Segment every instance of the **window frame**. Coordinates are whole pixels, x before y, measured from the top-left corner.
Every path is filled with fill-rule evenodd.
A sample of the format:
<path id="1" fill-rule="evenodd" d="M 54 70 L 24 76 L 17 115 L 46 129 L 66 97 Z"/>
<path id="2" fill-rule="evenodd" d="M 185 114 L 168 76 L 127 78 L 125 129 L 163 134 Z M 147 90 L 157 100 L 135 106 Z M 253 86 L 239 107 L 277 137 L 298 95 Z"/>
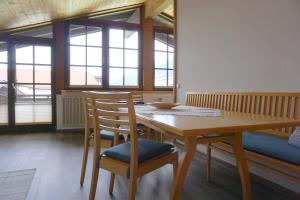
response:
<path id="1" fill-rule="evenodd" d="M 116 27 L 108 27 L 108 31 L 111 29 L 123 30 L 123 47 L 110 47 L 108 43 L 108 66 L 108 72 L 111 68 L 118 69 L 122 69 L 123 71 L 123 85 L 109 85 L 109 74 L 108 77 L 108 82 L 109 88 L 114 88 L 112 89 L 119 88 L 127 88 L 129 89 L 136 88 L 140 89 L 140 84 L 141 86 L 142 82 L 140 79 L 140 77 L 142 73 L 142 68 L 141 53 L 142 55 L 141 46 L 141 40 L 140 36 L 141 32 L 137 30 L 133 29 L 124 28 Z M 110 49 L 115 49 L 122 50 L 123 56 L 123 61 L 122 59 L 123 66 L 121 67 L 115 66 L 111 66 L 109 62 L 110 56 Z M 125 46 L 125 35 L 126 31 L 137 31 L 138 33 L 138 45 L 137 49 L 131 48 L 129 48 Z M 137 67 L 127 67 L 125 66 L 126 60 L 125 54 L 126 50 L 129 50 L 138 51 L 138 60 Z M 137 76 L 137 86 L 135 86 L 125 85 L 125 70 L 127 69 L 135 69 L 138 71 Z M 107 39 L 109 44 L 109 33 Z"/>
<path id="2" fill-rule="evenodd" d="M 9 44 L 7 40 L 1 39 L 0 40 L 1 43 L 5 43 L 6 59 L 6 61 L 1 61 L 0 59 L 0 65 L 6 65 L 6 81 L 0 82 L 0 85 L 6 85 L 7 89 L 6 88 L 7 97 L 6 104 L 7 108 L 6 112 L 7 116 L 6 117 L 6 121 L 3 123 L 0 122 L 0 128 L 4 126 L 8 126 L 10 122 L 9 109 L 10 109 L 9 104 L 9 96 L 8 98 L 9 92 L 9 60 Z"/>
<path id="3" fill-rule="evenodd" d="M 51 130 L 55 130 L 57 116 L 56 115 L 56 85 L 55 81 L 56 71 L 56 64 L 55 51 L 54 38 L 47 38 L 26 36 L 14 35 L 11 34 L 19 31 L 13 31 L 8 34 L 0 34 L 0 40 L 7 43 L 8 71 L 7 70 L 8 80 L 8 100 L 9 98 L 8 105 L 8 125 L 1 125 L 0 123 L 0 128 L 7 131 L 14 131 L 21 132 L 25 130 L 32 130 L 36 131 L 47 130 L 47 131 Z M 16 68 L 15 55 L 16 57 L 15 46 L 17 44 L 29 45 L 44 46 L 51 46 L 51 91 L 52 119 L 51 123 L 24 124 L 15 124 L 15 103 L 14 99 L 16 98 L 15 92 L 13 88 L 13 83 L 15 82 L 16 74 Z M 33 27 L 29 29 L 34 29 Z"/>
<path id="4" fill-rule="evenodd" d="M 103 57 L 104 59 L 103 52 L 104 41 L 103 32 L 103 27 L 100 25 L 91 25 L 83 23 L 78 23 L 74 22 L 76 23 L 67 23 L 66 30 L 66 38 L 65 43 L 66 43 L 65 47 L 67 52 L 65 58 L 67 63 L 66 67 L 67 75 L 65 81 L 66 79 L 66 84 L 67 88 L 73 88 L 71 89 L 82 88 L 95 88 L 99 89 L 103 88 L 103 79 L 102 77 L 101 83 L 101 85 L 87 85 L 87 68 L 90 67 L 101 67 L 102 69 L 102 76 L 104 71 L 103 67 L 104 63 Z M 85 27 L 85 43 L 84 45 L 72 44 L 70 42 L 70 28 L 72 25 L 83 26 Z M 90 26 L 100 28 L 101 28 L 102 34 L 102 45 L 100 46 L 91 46 L 87 44 L 87 28 Z M 92 66 L 87 64 L 87 52 L 89 47 L 101 48 L 102 50 L 102 65 L 100 66 Z M 70 80 L 71 82 L 71 72 L 70 68 L 73 66 L 76 67 L 80 67 L 80 66 L 85 68 L 85 85 L 71 85 Z M 70 54 L 71 50 L 71 46 L 78 47 L 84 47 L 85 49 L 85 64 L 82 65 L 72 64 L 70 58 L 71 58 Z"/>
<path id="5" fill-rule="evenodd" d="M 159 27 L 155 26 L 153 30 L 153 86 L 154 90 L 169 91 L 173 91 L 174 87 L 174 85 L 173 86 L 168 86 L 169 78 L 169 71 L 173 71 L 173 85 L 174 83 L 175 63 L 175 46 L 172 48 L 174 48 L 173 52 L 169 51 L 167 47 L 167 50 L 166 51 L 160 50 L 155 50 L 155 35 L 156 33 L 160 33 L 167 34 L 167 45 L 168 48 L 169 41 L 169 35 L 173 35 L 174 38 L 174 34 L 173 31 L 171 28 L 167 28 Z M 165 70 L 167 73 L 167 86 L 155 86 L 155 71 L 156 69 Z M 164 69 L 155 67 L 155 52 L 166 52 L 167 54 L 167 68 Z M 169 67 L 169 53 L 173 53 L 173 67 L 171 70 Z"/>
<path id="6" fill-rule="evenodd" d="M 65 47 L 66 51 L 65 62 L 65 88 L 67 89 L 82 90 L 80 89 L 95 90 L 129 90 L 127 89 L 134 90 L 143 90 L 143 79 L 142 75 L 143 71 L 142 60 L 142 24 L 135 24 L 123 22 L 118 22 L 110 21 L 95 19 L 79 19 L 77 20 L 73 20 L 65 21 Z M 102 84 L 98 86 L 92 85 L 70 85 L 70 44 L 69 40 L 70 36 L 69 29 L 71 25 L 76 25 L 98 27 L 102 27 L 102 69 Z M 138 31 L 138 67 L 136 68 L 138 71 L 138 86 L 110 86 L 109 83 L 109 28 L 117 29 L 123 29 L 125 33 L 125 31 Z"/>

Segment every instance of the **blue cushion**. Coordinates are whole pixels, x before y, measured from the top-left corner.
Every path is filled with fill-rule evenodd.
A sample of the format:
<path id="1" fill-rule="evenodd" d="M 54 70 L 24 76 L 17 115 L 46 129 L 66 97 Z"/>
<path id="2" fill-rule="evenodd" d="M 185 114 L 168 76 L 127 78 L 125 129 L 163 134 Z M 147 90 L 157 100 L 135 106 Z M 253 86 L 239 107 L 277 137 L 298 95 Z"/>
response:
<path id="1" fill-rule="evenodd" d="M 261 132 L 243 132 L 243 145 L 245 149 L 271 157 L 277 159 L 294 164 L 299 165 L 300 165 L 300 149 L 292 145 L 288 144 L 288 139 L 283 138 L 266 134 L 265 134 Z"/>
<path id="2" fill-rule="evenodd" d="M 114 133 L 109 131 L 103 130 L 101 130 L 100 135 L 101 135 L 101 139 L 110 140 L 112 140 L 113 142 L 114 138 Z M 119 140 L 124 140 L 124 136 L 123 134 L 119 134 L 119 136 L 118 134 Z"/>
<path id="3" fill-rule="evenodd" d="M 140 138 L 139 140 L 138 138 L 138 162 L 141 163 L 164 153 L 171 152 L 172 148 L 174 148 L 174 146 L 170 144 L 164 143 L 159 143 L 155 141 Z M 122 161 L 129 163 L 130 163 L 131 146 L 129 141 L 125 143 L 109 148 L 102 153 L 102 155 L 106 156 Z"/>

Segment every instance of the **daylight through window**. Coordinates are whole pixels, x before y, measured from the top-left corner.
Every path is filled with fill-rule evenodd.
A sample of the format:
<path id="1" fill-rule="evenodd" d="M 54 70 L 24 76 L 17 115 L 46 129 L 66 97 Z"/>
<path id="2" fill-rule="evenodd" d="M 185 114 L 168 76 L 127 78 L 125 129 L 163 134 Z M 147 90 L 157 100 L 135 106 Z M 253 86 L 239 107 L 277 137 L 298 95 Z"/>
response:
<path id="1" fill-rule="evenodd" d="M 173 59 L 174 61 L 174 36 L 171 34 L 157 32 L 155 33 L 154 46 L 154 73 L 155 77 L 154 86 L 157 88 L 172 87 L 173 85 L 174 79 L 173 81 L 174 64 Z"/>

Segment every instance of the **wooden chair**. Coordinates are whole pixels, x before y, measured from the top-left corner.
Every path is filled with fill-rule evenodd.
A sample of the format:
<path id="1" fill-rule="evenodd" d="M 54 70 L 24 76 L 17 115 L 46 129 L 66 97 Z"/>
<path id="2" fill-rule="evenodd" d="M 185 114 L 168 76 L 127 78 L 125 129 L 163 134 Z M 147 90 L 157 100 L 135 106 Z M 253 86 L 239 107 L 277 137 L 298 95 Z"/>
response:
<path id="1" fill-rule="evenodd" d="M 144 102 L 143 93 L 142 91 L 131 91 L 130 93 L 132 94 L 132 98 L 134 102 L 139 103 Z"/>
<path id="2" fill-rule="evenodd" d="M 83 185 L 85 177 L 86 168 L 88 156 L 88 153 L 90 142 L 93 142 L 94 137 L 94 133 L 97 133 L 97 131 L 94 131 L 92 124 L 93 119 L 92 104 L 92 98 L 90 94 L 91 93 L 83 92 L 81 94 L 83 100 L 84 120 L 85 123 L 84 126 L 85 133 L 84 134 L 83 158 L 82 165 L 80 181 L 81 186 Z M 110 147 L 116 144 L 116 139 L 120 142 L 124 142 L 125 140 L 124 136 L 121 134 L 114 134 L 113 132 L 107 131 L 101 131 L 101 139 L 102 137 L 101 143 L 101 147 L 106 148 Z"/>
<path id="3" fill-rule="evenodd" d="M 137 123 L 137 126 L 138 130 L 142 131 L 145 134 L 140 134 L 140 137 L 145 137 L 143 138 L 152 139 L 161 142 L 163 142 L 163 137 L 162 133 L 157 132 L 148 127 L 146 127 L 142 124 L 141 123 Z M 132 98 L 135 104 L 144 104 L 143 92 L 141 91 L 131 91 L 130 93 L 132 94 Z"/>
<path id="4" fill-rule="evenodd" d="M 93 164 L 92 179 L 89 199 L 94 200 L 98 181 L 99 169 L 100 168 L 110 171 L 114 174 L 125 176 L 130 179 L 129 186 L 128 199 L 133 200 L 135 197 L 137 182 L 137 178 L 145 174 L 161 167 L 167 164 L 173 164 L 174 174 L 175 176 L 178 160 L 178 152 L 174 150 L 174 145 L 159 143 L 155 141 L 138 138 L 135 111 L 132 97 L 130 93 L 101 93 L 91 92 L 93 96 L 93 104 L 94 128 L 97 133 L 101 130 L 111 131 L 117 133 L 130 134 L 130 142 L 117 145 L 106 150 L 100 155 L 101 141 L 102 139 L 100 134 L 95 134 L 95 143 Z M 110 180 L 109 192 L 113 193 L 114 181 L 115 176 L 113 175 Z M 114 100 L 109 103 L 106 100 Z M 112 119 L 112 117 L 117 117 L 116 119 Z"/>

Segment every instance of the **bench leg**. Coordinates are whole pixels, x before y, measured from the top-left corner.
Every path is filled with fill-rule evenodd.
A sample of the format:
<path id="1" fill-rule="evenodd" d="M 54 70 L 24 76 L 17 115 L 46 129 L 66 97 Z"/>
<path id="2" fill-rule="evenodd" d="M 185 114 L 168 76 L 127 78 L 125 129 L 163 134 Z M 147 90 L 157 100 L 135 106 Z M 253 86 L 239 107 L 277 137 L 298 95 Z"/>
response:
<path id="1" fill-rule="evenodd" d="M 208 183 L 211 179 L 211 145 L 209 142 L 207 145 L 207 156 L 206 154 L 207 162 L 207 181 Z"/>

